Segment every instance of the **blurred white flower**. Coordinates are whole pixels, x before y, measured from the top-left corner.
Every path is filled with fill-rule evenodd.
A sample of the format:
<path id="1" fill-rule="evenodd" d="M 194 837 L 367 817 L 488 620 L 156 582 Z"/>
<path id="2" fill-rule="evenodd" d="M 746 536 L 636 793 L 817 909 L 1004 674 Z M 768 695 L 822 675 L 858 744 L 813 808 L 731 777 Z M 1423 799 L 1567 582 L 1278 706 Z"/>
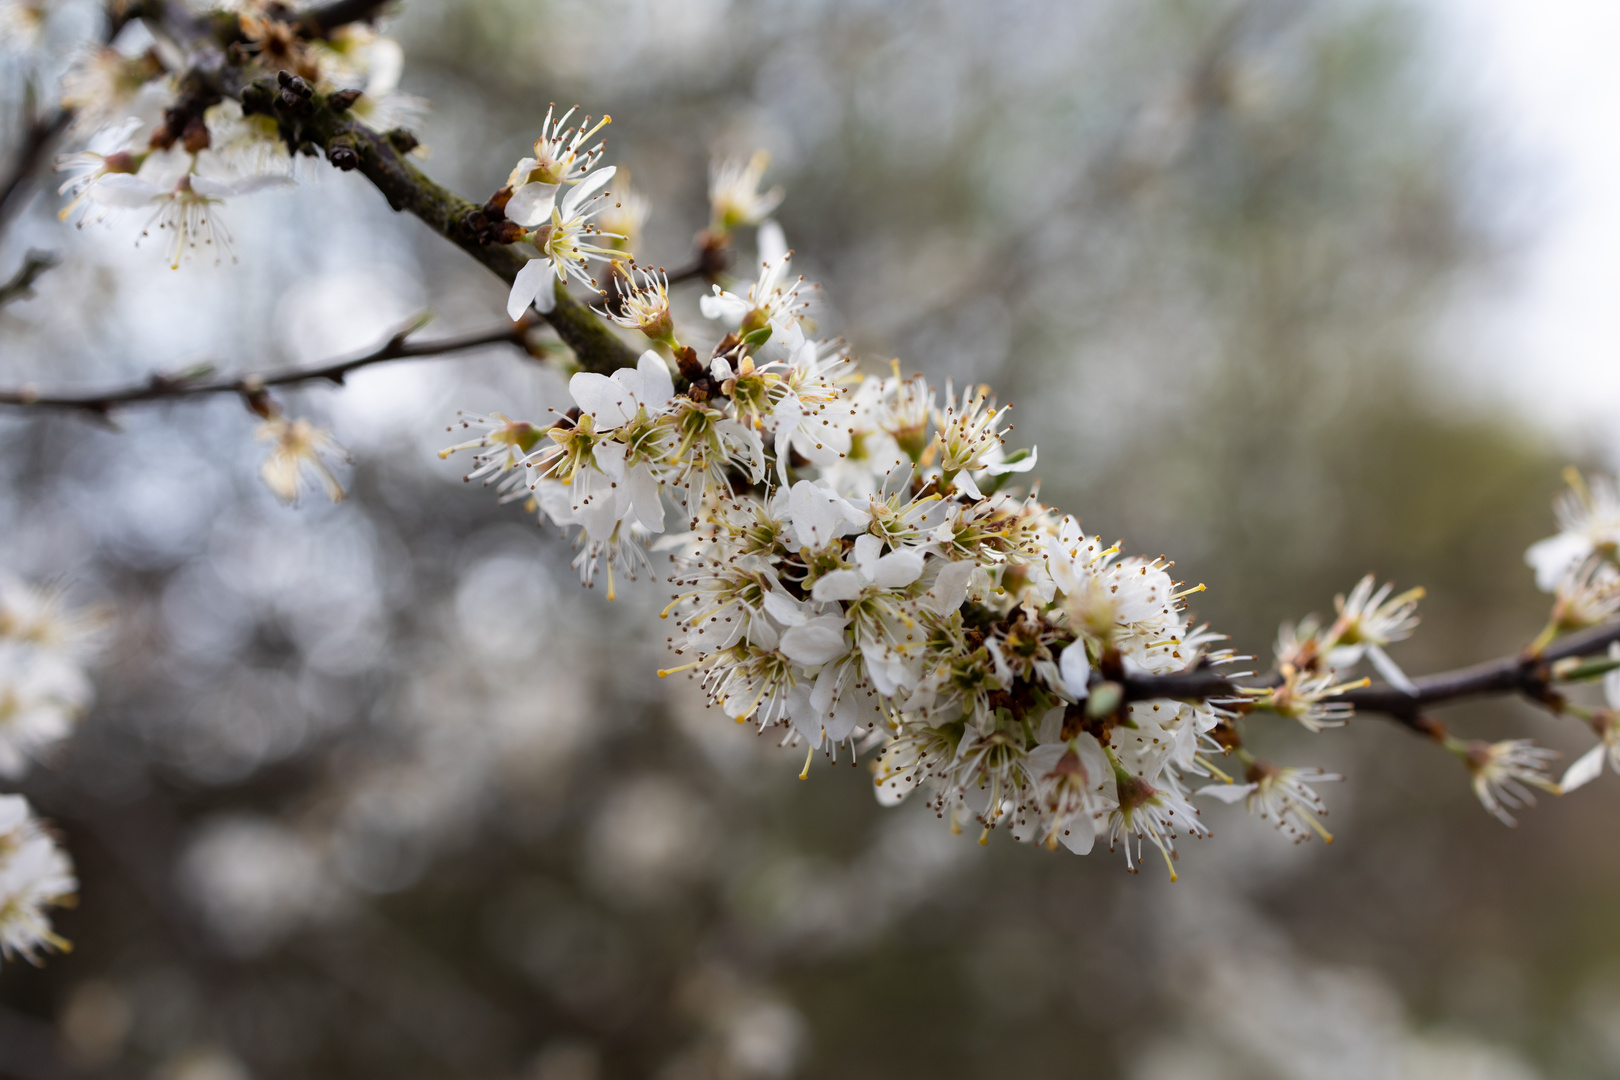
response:
<path id="1" fill-rule="evenodd" d="M 78 887 L 70 860 L 45 831 L 24 797 L 0 794 L 0 956 L 10 959 L 19 956 L 35 964 L 42 949 L 68 950 L 68 943 L 52 931 L 47 908 L 69 904 Z"/>
<path id="2" fill-rule="evenodd" d="M 295 505 L 306 478 L 312 478 L 324 488 L 331 501 L 340 502 L 346 497 L 343 487 L 329 465 L 330 460 L 347 460 L 347 453 L 328 431 L 315 426 L 305 419 L 276 416 L 263 422 L 256 431 L 257 439 L 272 443 L 271 451 L 261 467 L 260 474 L 267 487 L 283 502 Z"/>
<path id="3" fill-rule="evenodd" d="M 1269 821 L 1297 843 L 1309 840 L 1314 832 L 1330 844 L 1333 838 L 1316 818 L 1327 813 L 1325 803 L 1310 785 L 1343 780 L 1341 775 L 1326 773 L 1317 768 L 1280 767 L 1257 761 L 1249 767 L 1245 784 L 1213 784 L 1200 788 L 1196 794 L 1215 798 L 1226 803 L 1244 801 L 1250 811 Z"/>
<path id="4" fill-rule="evenodd" d="M 1557 794 L 1559 789 L 1546 772 L 1549 764 L 1559 756 L 1556 752 L 1537 746 L 1528 739 L 1514 739 L 1490 743 L 1478 740 L 1467 742 L 1453 740 L 1448 746 L 1463 762 L 1471 774 L 1474 791 L 1484 808 L 1504 824 L 1512 827 L 1518 824 L 1509 811 L 1535 805 L 1532 787 Z"/>
<path id="5" fill-rule="evenodd" d="M 1554 592 L 1564 578 L 1595 553 L 1612 560 L 1620 546 L 1620 484 L 1608 476 L 1596 476 L 1587 481 L 1577 470 L 1569 469 L 1565 474 L 1569 489 L 1559 495 L 1554 505 L 1561 532 L 1533 544 L 1526 550 L 1525 561 L 1535 571 L 1537 586 L 1544 592 Z"/>
<path id="6" fill-rule="evenodd" d="M 216 250 L 216 265 L 225 254 L 231 254 L 229 233 L 213 211 L 227 199 L 294 184 L 290 177 L 282 176 L 254 176 L 236 181 L 223 181 L 187 172 L 167 189 L 143 177 L 126 173 L 112 173 L 101 177 L 86 190 L 90 198 L 106 206 L 115 207 L 156 206 L 156 210 L 143 228 L 141 236 L 148 236 L 152 227 L 173 230 L 170 267 L 178 270 L 183 255 L 201 243 Z"/>
<path id="7" fill-rule="evenodd" d="M 779 186 L 762 193 L 759 187 L 770 161 L 769 153 L 758 149 L 746 163 L 733 159 L 717 161 L 711 166 L 709 188 L 711 212 L 711 229 L 720 234 L 727 234 L 735 228 L 761 224 L 782 201 L 785 191 Z"/>

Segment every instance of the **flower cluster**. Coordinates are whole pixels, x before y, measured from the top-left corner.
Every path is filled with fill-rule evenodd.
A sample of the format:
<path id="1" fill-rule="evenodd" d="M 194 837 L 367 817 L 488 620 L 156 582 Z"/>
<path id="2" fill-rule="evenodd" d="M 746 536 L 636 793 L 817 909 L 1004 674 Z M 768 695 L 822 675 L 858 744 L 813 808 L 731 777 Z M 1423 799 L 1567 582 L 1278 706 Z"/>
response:
<path id="1" fill-rule="evenodd" d="M 758 225 L 759 275 L 743 289 L 717 286 L 702 301 L 706 359 L 674 325 L 665 276 L 620 262 L 606 316 L 652 343 L 634 368 L 571 377 L 573 408 L 550 424 L 467 414 L 460 423 L 471 437 L 443 452 L 473 451 L 473 477 L 576 535 L 576 566 L 585 585 L 648 573 L 648 545 L 674 559 L 671 648 L 681 660 L 660 675 L 687 672 L 724 714 L 804 748 L 806 775 L 814 755 L 870 754 L 878 799 L 893 804 L 918 790 L 955 829 L 975 822 L 982 840 L 1001 826 L 1018 838 L 1086 853 L 1101 836 L 1135 868 L 1148 844 L 1171 863 L 1179 836 L 1208 834 L 1190 797 L 1189 777 L 1227 779 L 1210 760 L 1234 747 L 1236 713 L 1262 706 L 1319 721 L 1336 686 L 1293 683 L 1261 700 L 1124 700 L 1118 680 L 1130 674 L 1175 674 L 1233 660 L 1214 633 L 1189 621 L 1183 588 L 1164 559 L 1128 555 L 1009 483 L 1036 465 L 1036 452 L 1006 446 L 1009 412 L 982 385 L 936 392 L 919 376 L 864 374 L 840 343 L 816 339 L 779 225 L 764 219 L 781 193 L 758 194 L 764 158 L 715 168 L 713 229 Z M 538 253 L 513 286 L 511 312 L 552 305 L 555 288 L 593 281 L 589 261 L 628 260 L 627 252 L 581 241 L 614 169 L 594 168 L 601 144 L 581 149 L 600 127 L 562 130 L 549 114 L 534 155 L 513 171 L 516 195 L 542 184 L 549 218 L 530 234 Z M 1322 661 L 1302 665 L 1300 679 L 1347 667 L 1411 632 L 1413 593 L 1392 599 L 1366 582 L 1340 604 L 1340 620 L 1317 635 Z M 1301 831 L 1301 809 L 1321 809 L 1306 784 L 1329 777 L 1312 769 L 1265 772 L 1252 804 L 1288 831 Z"/>
<path id="2" fill-rule="evenodd" d="M 75 133 L 88 137 L 85 149 L 60 156 L 55 167 L 68 175 L 59 192 L 67 198 L 61 217 L 78 216 L 79 224 L 104 220 L 121 208 L 145 209 L 148 213 L 139 237 L 165 236 L 172 269 L 198 248 L 213 254 L 216 263 L 233 254 L 230 235 L 217 211 L 226 200 L 292 184 L 293 157 L 273 117 L 246 114 L 233 99 L 205 105 L 183 93 L 179 58 L 158 47 L 127 52 L 109 45 L 85 52 L 63 79 L 62 105 L 73 110 Z M 285 6 L 266 0 L 244 0 L 220 15 L 235 22 L 236 49 L 250 74 L 278 75 L 289 80 L 289 92 L 308 96 L 346 91 L 350 112 L 384 129 L 409 120 L 421 113 L 423 103 L 396 90 L 403 58 L 398 44 L 361 24 L 344 25 L 321 37 L 308 37 L 286 20 Z"/>

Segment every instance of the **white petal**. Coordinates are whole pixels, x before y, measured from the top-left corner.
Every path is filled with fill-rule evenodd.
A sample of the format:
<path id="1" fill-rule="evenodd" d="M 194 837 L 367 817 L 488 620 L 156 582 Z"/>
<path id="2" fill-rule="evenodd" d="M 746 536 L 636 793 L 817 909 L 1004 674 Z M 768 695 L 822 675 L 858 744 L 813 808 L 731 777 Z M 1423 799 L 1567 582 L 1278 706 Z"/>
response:
<path id="1" fill-rule="evenodd" d="M 1064 688 L 1077 699 L 1085 699 L 1089 693 L 1088 683 L 1090 671 L 1089 660 L 1083 642 L 1076 641 L 1064 649 L 1060 657 L 1060 669 L 1064 682 Z"/>
<path id="2" fill-rule="evenodd" d="M 641 463 L 627 471 L 626 484 L 636 517 L 644 528 L 653 533 L 664 532 L 665 512 L 660 493 L 660 486 L 646 463 Z"/>
<path id="3" fill-rule="evenodd" d="M 1059 743 L 1066 709 L 1061 705 L 1048 710 L 1042 715 L 1037 734 L 1037 742 L 1043 745 Z"/>
<path id="4" fill-rule="evenodd" d="M 548 315 L 555 309 L 557 301 L 557 291 L 563 287 L 562 279 L 557 277 L 558 265 L 547 260 L 553 272 L 552 279 L 549 284 L 544 284 L 540 287 L 534 300 L 534 308 L 543 315 Z"/>
<path id="5" fill-rule="evenodd" d="M 779 223 L 772 219 L 764 222 L 758 227 L 757 238 L 758 255 L 761 265 L 779 265 L 786 262 L 789 254 L 785 235 Z"/>
<path id="6" fill-rule="evenodd" d="M 849 648 L 841 617 L 833 616 L 812 620 L 804 625 L 791 627 L 782 634 L 779 650 L 794 661 L 807 667 L 825 664 L 847 653 Z"/>
<path id="7" fill-rule="evenodd" d="M 643 403 L 651 408 L 665 404 L 675 396 L 675 389 L 667 364 L 658 353 L 652 350 L 647 350 L 638 359 L 637 370 L 643 379 Z"/>
<path id="8" fill-rule="evenodd" d="M 1593 548 L 1591 541 L 1583 535 L 1566 532 L 1534 543 L 1527 550 L 1525 556 L 1526 563 L 1534 569 L 1538 588 L 1547 593 L 1555 592 L 1560 581 L 1567 572 L 1575 567 L 1590 554 Z"/>
<path id="9" fill-rule="evenodd" d="M 1082 814 L 1073 819 L 1059 830 L 1058 841 L 1067 849 L 1077 855 L 1086 855 L 1091 851 L 1094 845 L 1096 833 L 1095 820 L 1090 814 Z"/>
<path id="10" fill-rule="evenodd" d="M 924 564 L 923 556 L 914 551 L 903 549 L 899 551 L 890 552 L 877 561 L 872 574 L 872 579 L 877 585 L 887 588 L 898 588 L 911 584 L 921 575 Z"/>
<path id="11" fill-rule="evenodd" d="M 570 486 L 570 505 L 573 516 L 585 529 L 592 539 L 603 541 L 609 539 L 620 518 L 622 509 L 618 493 L 609 477 L 593 468 L 585 467 L 576 473 Z"/>
<path id="12" fill-rule="evenodd" d="M 734 377 L 730 364 L 722 357 L 715 357 L 710 364 L 710 376 L 717 382 L 724 382 Z"/>
<path id="13" fill-rule="evenodd" d="M 525 183 L 515 189 L 505 208 L 505 214 L 508 219 L 526 228 L 532 228 L 550 219 L 558 185 L 546 183 Z"/>
<path id="14" fill-rule="evenodd" d="M 1218 783 L 1204 786 L 1196 790 L 1194 794 L 1202 796 L 1208 796 L 1228 804 L 1235 804 L 1243 800 L 1256 789 L 1257 785 L 1252 783 L 1238 784 Z"/>
<path id="15" fill-rule="evenodd" d="M 1377 644 L 1368 644 L 1367 655 L 1375 669 L 1392 685 L 1410 697 L 1417 697 L 1419 692 L 1417 687 L 1395 662 Z"/>
<path id="16" fill-rule="evenodd" d="M 857 537 L 854 543 L 853 554 L 857 567 L 863 576 L 870 579 L 882 549 L 883 541 L 880 537 L 868 533 Z"/>
<path id="17" fill-rule="evenodd" d="M 954 479 L 954 486 L 961 492 L 976 500 L 983 498 L 982 493 L 970 474 L 961 471 Z"/>
<path id="18" fill-rule="evenodd" d="M 628 449 L 624 444 L 611 440 L 607 440 L 597 444 L 593 449 L 593 458 L 601 472 L 615 482 L 622 480 L 626 472 L 625 461 Z"/>
<path id="19" fill-rule="evenodd" d="M 715 286 L 712 295 L 700 297 L 700 311 L 705 318 L 720 321 L 735 327 L 750 310 L 750 306 L 746 301 Z"/>
<path id="20" fill-rule="evenodd" d="M 948 562 L 939 572 L 930 593 L 930 599 L 934 611 L 941 616 L 946 616 L 960 608 L 966 600 L 967 587 L 976 564 L 969 560 Z"/>
<path id="21" fill-rule="evenodd" d="M 998 475 L 1027 472 L 1033 468 L 1037 462 L 1038 452 L 1037 448 L 1031 446 L 1030 453 L 1025 457 L 1013 463 L 1002 462 L 988 465 L 985 470 L 993 475 Z"/>
<path id="22" fill-rule="evenodd" d="M 570 189 L 563 199 L 560 211 L 563 220 L 570 220 L 576 216 L 582 206 L 611 180 L 616 172 L 616 167 L 610 166 L 591 173 Z"/>
<path id="23" fill-rule="evenodd" d="M 809 702 L 819 727 L 823 717 L 831 711 L 833 701 L 846 676 L 851 672 L 853 661 L 847 660 L 841 663 L 826 665 L 818 675 L 809 697 Z"/>
<path id="24" fill-rule="evenodd" d="M 772 589 L 765 594 L 762 608 L 777 622 L 789 627 L 805 625 L 809 618 L 801 611 L 800 602 L 784 591 L 777 589 Z"/>
<path id="25" fill-rule="evenodd" d="M 193 175 L 191 183 L 193 189 L 196 193 L 210 197 L 231 197 L 247 195 L 261 191 L 296 186 L 296 181 L 286 175 L 274 174 L 248 177 L 234 182 L 215 181 L 205 177 Z"/>
<path id="26" fill-rule="evenodd" d="M 88 195 L 92 200 L 105 205 L 119 207 L 132 207 L 146 205 L 156 198 L 166 193 L 149 180 L 127 173 L 118 173 L 103 176 L 88 188 Z"/>
<path id="27" fill-rule="evenodd" d="M 872 712 L 866 701 L 866 694 L 850 687 L 828 715 L 823 718 L 823 722 L 827 739 L 833 743 L 841 742 L 849 737 L 858 725 L 863 713 Z"/>
<path id="28" fill-rule="evenodd" d="M 855 599 L 859 596 L 864 585 L 864 580 L 858 572 L 853 570 L 837 570 L 829 573 L 817 580 L 812 590 L 812 598 L 818 601 L 847 601 Z"/>
<path id="29" fill-rule="evenodd" d="M 1571 764 L 1558 785 L 1560 793 L 1566 794 L 1579 788 L 1597 778 L 1601 774 L 1606 745 L 1600 742 Z"/>
<path id="30" fill-rule="evenodd" d="M 622 382 L 594 372 L 577 372 L 570 379 L 569 390 L 577 405 L 592 418 L 598 430 L 609 430 L 621 426 L 635 414 L 635 406 L 631 394 Z"/>
<path id="31" fill-rule="evenodd" d="M 552 267 L 549 259 L 535 259 L 527 262 L 515 277 L 506 307 L 509 317 L 516 322 L 542 290 L 549 290 Z"/>

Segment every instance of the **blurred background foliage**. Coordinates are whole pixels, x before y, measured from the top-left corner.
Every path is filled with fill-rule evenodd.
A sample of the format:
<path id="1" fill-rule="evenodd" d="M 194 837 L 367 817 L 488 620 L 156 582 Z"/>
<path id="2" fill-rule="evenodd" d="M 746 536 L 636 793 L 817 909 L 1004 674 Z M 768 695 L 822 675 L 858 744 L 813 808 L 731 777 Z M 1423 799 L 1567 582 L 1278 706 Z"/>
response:
<path id="1" fill-rule="evenodd" d="M 952 835 L 921 806 L 879 811 L 864 771 L 818 764 L 801 784 L 793 755 L 705 710 L 693 686 L 658 683 L 660 585 L 643 583 L 614 605 L 574 584 L 566 545 L 435 458 L 456 407 L 537 417 L 566 398 L 556 366 L 496 353 L 364 371 L 347 386 L 288 395 L 355 451 L 350 502 L 283 509 L 258 484 L 250 415 L 228 400 L 128 411 L 112 430 L 63 416 L 0 416 L 0 562 L 118 607 L 96 708 L 70 746 L 22 787 L 62 827 L 84 882 L 81 906 L 59 919 L 75 953 L 0 971 L 0 1075 L 17 1076 L 510 1078 L 987 1077 L 1519 1077 L 1620 1075 L 1620 852 L 1604 840 L 1620 802 L 1609 784 L 1531 813 L 1512 834 L 1481 813 L 1447 755 L 1374 718 L 1317 738 L 1280 730 L 1255 735 L 1267 755 L 1349 774 L 1328 796 L 1336 843 L 1293 849 L 1263 825 L 1211 807 L 1217 841 L 1189 847 L 1176 885 L 1098 852 L 1085 859 Z M 1280 620 L 1323 611 L 1366 570 L 1429 589 L 1423 631 L 1397 655 L 1417 673 L 1516 650 L 1543 617 L 1521 551 L 1552 528 L 1548 505 L 1563 463 L 1547 434 L 1450 386 L 1433 359 L 1435 328 L 1462 283 L 1512 261 L 1515 247 L 1491 225 L 1492 148 L 1466 106 L 1434 78 L 1432 29 L 1419 6 L 1363 0 L 1299 3 L 607 0 L 404 2 L 390 25 L 409 56 L 403 88 L 431 99 L 428 172 L 474 198 L 499 186 L 551 101 L 613 115 L 608 155 L 655 204 L 642 258 L 674 266 L 702 224 L 709 156 L 768 148 L 797 265 L 823 285 L 817 317 L 879 372 L 893 355 L 934 377 L 989 381 L 1016 406 L 1018 436 L 1040 446 L 1042 497 L 1210 586 L 1196 609 L 1263 658 Z M 7 273 L 31 246 L 65 254 L 31 299 L 0 311 L 0 371 L 8 384 L 98 385 L 211 358 L 236 371 L 317 360 L 370 345 L 422 308 L 445 330 L 493 325 L 505 289 L 351 175 L 302 162 L 300 189 L 228 208 L 241 263 L 166 271 L 129 222 L 73 233 L 40 196 L 0 244 Z M 1582 735 L 1512 704 L 1462 706 L 1445 718 L 1464 734 L 1531 733 L 1568 752 Z"/>

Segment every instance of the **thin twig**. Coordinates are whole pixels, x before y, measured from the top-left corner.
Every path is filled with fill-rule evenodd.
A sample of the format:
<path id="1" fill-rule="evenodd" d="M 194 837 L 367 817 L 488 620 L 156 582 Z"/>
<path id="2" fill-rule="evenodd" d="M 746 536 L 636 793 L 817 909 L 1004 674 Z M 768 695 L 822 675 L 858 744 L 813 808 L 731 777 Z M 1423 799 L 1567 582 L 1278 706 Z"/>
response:
<path id="1" fill-rule="evenodd" d="M 1497 659 L 1467 668 L 1421 677 L 1413 680 L 1418 693 L 1410 695 L 1393 686 L 1379 685 L 1345 691 L 1333 699 L 1352 705 L 1357 713 L 1377 713 L 1429 734 L 1434 726 L 1422 715 L 1429 708 L 1487 695 L 1518 694 L 1545 704 L 1556 678 L 1552 666 L 1559 660 L 1601 653 L 1620 638 L 1620 621 L 1571 635 L 1549 647 L 1540 656 L 1524 654 Z M 1195 700 L 1246 697 L 1245 690 L 1267 685 L 1259 680 L 1230 678 L 1208 668 L 1170 675 L 1128 674 L 1122 679 L 1126 701 L 1161 698 Z"/>
<path id="2" fill-rule="evenodd" d="M 365 355 L 310 368 L 296 369 L 268 375 L 250 375 L 210 380 L 212 365 L 176 375 L 155 374 L 142 383 L 97 393 L 45 395 L 26 389 L 0 392 L 0 405 L 77 410 L 103 415 L 120 406 L 214 394 L 254 394 L 275 387 L 322 380 L 341 385 L 349 373 L 368 366 L 399 360 L 444 356 L 504 342 L 525 348 L 527 335 L 538 323 L 538 316 L 530 316 L 496 329 L 435 341 L 415 343 L 408 340 L 416 325 L 401 331 Z"/>

